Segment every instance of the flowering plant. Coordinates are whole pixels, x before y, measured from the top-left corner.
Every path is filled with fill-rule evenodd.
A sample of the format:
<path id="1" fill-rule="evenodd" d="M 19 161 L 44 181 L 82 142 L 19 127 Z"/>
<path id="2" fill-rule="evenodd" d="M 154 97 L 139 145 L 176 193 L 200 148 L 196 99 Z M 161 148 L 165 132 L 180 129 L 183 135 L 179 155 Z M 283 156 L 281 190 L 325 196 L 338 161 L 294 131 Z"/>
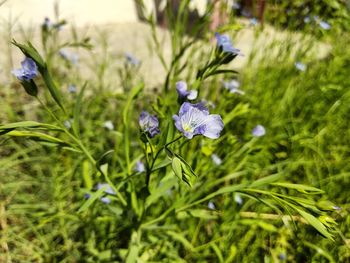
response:
<path id="1" fill-rule="evenodd" d="M 74 238 L 80 238 L 79 246 L 86 250 L 83 260 L 134 262 L 169 259 L 175 262 L 182 262 L 183 250 L 187 251 L 189 260 L 194 262 L 201 257 L 198 252 L 210 245 L 209 255 L 203 255 L 203 261 L 213 260 L 211 249 L 223 260 L 223 252 L 229 259 L 235 257 L 231 243 L 237 216 L 250 216 L 241 224 L 254 225 L 261 212 L 272 218 L 307 223 L 323 236 L 333 240 L 335 222 L 326 212 L 340 209 L 334 204 L 317 200 L 324 192 L 317 188 L 285 180 L 282 167 L 274 164 L 266 167 L 253 159 L 264 150 L 263 143 L 274 136 L 265 120 L 256 120 L 264 125 L 242 127 L 240 132 L 236 128 L 242 115 L 252 112 L 248 105 L 237 101 L 244 98 L 245 92 L 239 89 L 240 84 L 236 79 L 237 72 L 233 70 L 230 63 L 243 54 L 233 46 L 228 34 L 215 34 L 216 42 L 209 51 L 201 53 L 201 61 L 192 64 L 186 53 L 196 54 L 201 41 L 184 37 L 180 17 L 186 17 L 186 8 L 181 8 L 170 27 L 172 40 L 172 59 L 168 64 L 158 48 L 156 52 L 166 70 L 166 76 L 160 88 L 153 90 L 137 75 L 143 63 L 128 53 L 119 74 L 123 93 L 113 93 L 104 89 L 103 75 L 99 76 L 97 85 L 91 80 L 73 83 L 64 80 L 67 75 L 52 67 L 52 61 L 64 62 L 64 72 L 72 72 L 79 60 L 72 60 L 51 41 L 54 34 L 59 34 L 47 19 L 43 27 L 44 52 L 40 52 L 29 42 L 24 44 L 13 41 L 25 56 L 22 68 L 12 71 L 27 93 L 39 102 L 40 107 L 48 114 L 39 121 L 20 121 L 0 125 L 0 136 L 24 137 L 39 143 L 45 151 L 52 151 L 59 157 L 54 161 L 60 164 L 60 173 L 69 175 L 75 180 L 71 187 L 71 200 L 74 204 L 67 215 L 62 216 L 62 206 L 49 221 L 58 219 L 59 225 L 76 224 Z M 70 248 L 69 231 L 58 234 L 57 240 L 63 240 L 64 246 Z M 274 225 L 259 221 L 259 227 L 275 231 Z M 175 255 L 167 250 L 173 245 L 168 238 L 178 245 Z M 230 241 L 217 246 L 215 242 L 222 239 Z M 159 45 L 157 34 L 153 34 L 155 45 Z M 222 83 L 229 92 L 222 92 Z M 101 73 L 106 65 L 101 64 Z M 232 79 L 228 83 L 222 79 Z M 93 89 L 100 85 L 100 90 Z M 61 87 L 68 87 L 67 92 Z M 81 41 L 82 46 L 88 42 Z"/>

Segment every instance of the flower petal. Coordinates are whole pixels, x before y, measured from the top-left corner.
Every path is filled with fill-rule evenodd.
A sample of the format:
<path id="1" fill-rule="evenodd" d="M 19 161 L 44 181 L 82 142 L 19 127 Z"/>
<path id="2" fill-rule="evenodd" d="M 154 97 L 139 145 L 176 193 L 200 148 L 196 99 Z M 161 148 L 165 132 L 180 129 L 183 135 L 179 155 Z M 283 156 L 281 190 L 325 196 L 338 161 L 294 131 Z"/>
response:
<path id="1" fill-rule="evenodd" d="M 188 100 L 194 100 L 196 99 L 198 95 L 198 91 L 196 90 L 191 90 L 189 91 L 187 96 Z"/>
<path id="2" fill-rule="evenodd" d="M 204 125 L 204 131 L 202 134 L 207 137 L 213 139 L 217 139 L 220 135 L 221 131 L 223 130 L 224 124 L 220 115 L 214 114 L 208 116 Z"/>
<path id="3" fill-rule="evenodd" d="M 181 132 L 183 132 L 183 129 L 181 123 L 180 117 L 177 115 L 173 115 L 173 120 L 175 121 L 175 125 L 177 129 Z"/>

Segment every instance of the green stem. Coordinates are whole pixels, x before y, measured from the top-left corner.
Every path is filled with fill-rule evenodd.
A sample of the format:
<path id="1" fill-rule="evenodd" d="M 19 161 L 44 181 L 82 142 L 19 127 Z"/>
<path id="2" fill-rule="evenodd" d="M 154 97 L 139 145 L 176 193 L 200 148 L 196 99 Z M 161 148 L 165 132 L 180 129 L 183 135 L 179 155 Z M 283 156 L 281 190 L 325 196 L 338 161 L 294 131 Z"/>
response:
<path id="1" fill-rule="evenodd" d="M 178 137 L 172 141 L 166 144 L 158 150 L 152 161 L 152 163 L 150 167 L 147 171 L 146 176 L 146 183 L 147 187 L 149 186 L 150 176 L 152 172 L 154 165 L 156 161 L 159 156 L 159 155 L 163 149 L 167 149 L 168 146 L 173 143 L 177 141 L 183 137 L 181 136 Z"/>
<path id="2" fill-rule="evenodd" d="M 39 102 L 50 115 L 58 124 L 67 135 L 76 143 L 86 156 L 89 160 L 94 166 L 96 165 L 96 161 L 95 160 L 83 144 L 83 143 L 67 130 L 67 128 L 63 125 L 61 123 L 57 116 L 39 99 L 41 98 L 36 97 L 36 98 Z"/>

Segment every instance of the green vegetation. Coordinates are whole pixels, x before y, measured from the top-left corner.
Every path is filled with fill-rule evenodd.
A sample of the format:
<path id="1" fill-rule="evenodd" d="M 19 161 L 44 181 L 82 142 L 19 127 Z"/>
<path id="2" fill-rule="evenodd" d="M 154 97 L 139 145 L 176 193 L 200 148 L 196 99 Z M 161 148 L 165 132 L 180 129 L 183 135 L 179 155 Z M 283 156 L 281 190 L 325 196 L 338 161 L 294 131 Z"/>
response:
<path id="1" fill-rule="evenodd" d="M 307 37 L 307 27 L 297 39 L 287 32 L 285 38 L 270 39 L 262 46 L 258 41 L 243 69 L 238 73 L 232 70 L 237 54 L 226 53 L 213 43 L 214 33 L 208 31 L 210 9 L 192 28 L 191 36 L 201 35 L 200 39 L 185 36 L 184 24 L 188 17 L 188 1 L 182 1 L 177 15 L 168 14 L 172 54 L 170 62 L 164 57 L 161 41 L 157 35 L 153 18 L 149 18 L 154 50 L 166 70 L 167 74 L 156 90 L 143 80 L 139 62 L 130 56 L 117 65 L 110 58 L 105 41 L 92 46 L 89 38 L 80 37 L 79 31 L 72 30 L 72 37 L 68 42 L 60 39 L 59 28 L 65 21 L 41 27 L 42 43 L 13 41 L 13 49 L 18 49 L 36 62 L 39 76 L 28 82 L 15 79 L 10 83 L 1 83 L 0 164 L 0 262 L 346 262 L 350 260 L 350 198 L 348 194 L 350 183 L 350 135 L 348 120 L 350 113 L 350 51 L 348 47 L 349 34 L 342 31 L 341 39 L 335 32 L 327 38 L 329 51 L 325 57 L 314 56 L 316 39 Z M 189 90 L 194 89 L 199 92 L 196 102 L 206 100 L 211 114 L 220 114 L 225 126 L 218 140 L 199 135 L 188 140 L 174 125 L 173 115 L 178 113 L 182 103 L 175 88 L 179 80 L 187 81 Z M 158 117 L 160 133 L 152 138 L 149 132 L 140 130 L 139 115 L 145 110 Z M 237 79 L 244 94 L 225 89 L 222 82 Z M 220 31 L 234 37 L 239 26 L 232 21 Z M 64 48 L 89 54 L 88 59 L 78 62 L 73 53 L 63 53 Z M 109 85 L 109 71 L 119 75 L 121 84 L 117 87 Z M 265 126 L 266 134 L 255 135 L 251 131 L 259 124 Z M 86 66 L 86 71 L 77 68 L 76 63 Z M 140 160 L 145 169 L 137 168 Z M 295 67 L 299 61 L 305 68 Z M 254 29 L 259 36 L 260 27 Z M 38 91 L 36 95 L 34 81 Z"/>

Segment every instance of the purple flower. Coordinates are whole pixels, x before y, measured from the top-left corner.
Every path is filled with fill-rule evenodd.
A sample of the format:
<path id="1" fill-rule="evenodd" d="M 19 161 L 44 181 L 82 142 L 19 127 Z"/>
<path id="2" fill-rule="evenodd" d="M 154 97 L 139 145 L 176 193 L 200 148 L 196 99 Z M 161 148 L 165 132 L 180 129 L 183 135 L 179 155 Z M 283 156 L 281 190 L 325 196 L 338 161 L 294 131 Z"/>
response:
<path id="1" fill-rule="evenodd" d="M 85 199 L 88 199 L 92 196 L 88 193 L 85 193 L 84 196 Z"/>
<path id="2" fill-rule="evenodd" d="M 331 29 L 331 25 L 328 23 L 324 21 L 320 21 L 319 24 L 319 25 L 322 29 L 327 30 Z"/>
<path id="3" fill-rule="evenodd" d="M 285 261 L 286 259 L 286 254 L 281 252 L 281 254 L 280 252 L 278 256 L 281 261 Z"/>
<path id="4" fill-rule="evenodd" d="M 104 188 L 104 192 L 108 194 L 115 195 L 115 192 L 111 186 L 107 183 L 99 183 L 98 185 L 97 183 L 96 189 L 98 190 L 102 188 Z"/>
<path id="5" fill-rule="evenodd" d="M 151 138 L 160 133 L 159 126 L 159 122 L 156 116 L 154 114 L 153 116 L 148 113 L 149 112 L 144 111 L 142 112 L 141 113 L 139 119 L 139 124 L 141 128 L 141 130 L 148 133 L 150 137 Z"/>
<path id="6" fill-rule="evenodd" d="M 311 18 L 308 16 L 304 18 L 304 23 L 306 24 L 311 22 Z"/>
<path id="7" fill-rule="evenodd" d="M 256 126 L 252 131 L 252 135 L 255 137 L 261 137 L 265 135 L 266 133 L 265 127 L 259 124 L 259 125 Z"/>
<path id="8" fill-rule="evenodd" d="M 296 68 L 300 71 L 301 71 L 305 72 L 307 68 L 308 67 L 304 64 L 300 62 L 296 62 L 295 65 Z"/>
<path id="9" fill-rule="evenodd" d="M 223 130 L 224 124 L 220 115 L 214 114 L 210 115 L 208 109 L 201 103 L 195 104 L 191 104 L 186 102 L 181 105 L 179 112 L 179 115 L 173 115 L 173 120 L 174 118 L 176 128 L 181 132 L 189 139 L 191 139 L 196 135 L 204 135 L 204 136 L 212 139 L 216 139 L 220 136 L 220 132 Z"/>
<path id="10" fill-rule="evenodd" d="M 233 45 L 230 39 L 227 35 L 220 35 L 219 33 L 215 33 L 215 35 L 217 42 L 217 47 L 222 51 L 225 53 L 230 53 L 234 55 L 241 55 L 242 57 L 242 54 L 240 50 L 233 47 Z"/>
<path id="11" fill-rule="evenodd" d="M 187 83 L 184 81 L 178 81 L 176 84 L 176 89 L 178 93 L 180 99 L 184 99 L 187 98 L 189 100 L 194 100 L 196 99 L 198 95 L 198 91 L 196 90 L 192 90 L 188 91 L 187 88 Z"/>
<path id="12" fill-rule="evenodd" d="M 145 166 L 142 161 L 138 160 L 136 163 L 134 170 L 135 170 L 135 171 L 140 173 L 145 172 Z"/>
<path id="13" fill-rule="evenodd" d="M 107 197 L 101 197 L 101 199 L 100 199 L 103 203 L 108 204 L 112 203 L 111 202 L 111 199 Z"/>
<path id="14" fill-rule="evenodd" d="M 76 93 L 77 91 L 77 89 L 75 85 L 71 84 L 68 86 L 68 92 L 71 93 Z"/>
<path id="15" fill-rule="evenodd" d="M 212 154 L 211 156 L 212 160 L 214 163 L 214 164 L 218 166 L 222 164 L 222 159 L 216 154 Z"/>
<path id="16" fill-rule="evenodd" d="M 12 73 L 13 74 L 21 81 L 29 81 L 36 77 L 38 74 L 38 69 L 36 64 L 33 59 L 27 57 L 21 62 L 22 68 L 16 69 L 13 70 Z"/>
<path id="17" fill-rule="evenodd" d="M 141 62 L 141 61 L 131 54 L 129 53 L 125 53 L 125 57 L 127 62 L 133 66 L 138 66 Z"/>
<path id="18" fill-rule="evenodd" d="M 211 210 L 215 210 L 215 205 L 211 200 L 208 204 L 208 208 Z"/>
<path id="19" fill-rule="evenodd" d="M 244 95 L 245 93 L 245 92 L 239 89 L 240 85 L 240 84 L 237 80 L 233 79 L 233 80 L 225 82 L 223 82 L 224 87 L 228 90 L 231 92 L 229 93 Z"/>

